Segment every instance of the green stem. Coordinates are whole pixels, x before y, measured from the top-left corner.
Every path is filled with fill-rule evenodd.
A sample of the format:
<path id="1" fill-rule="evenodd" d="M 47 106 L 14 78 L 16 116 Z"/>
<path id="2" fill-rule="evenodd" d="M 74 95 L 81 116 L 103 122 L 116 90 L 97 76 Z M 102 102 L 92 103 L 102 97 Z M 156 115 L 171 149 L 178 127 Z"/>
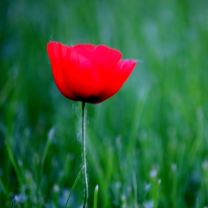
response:
<path id="1" fill-rule="evenodd" d="M 85 103 L 86 102 L 82 101 L 82 135 L 83 151 L 83 163 L 84 171 L 85 187 L 85 195 L 83 208 L 87 207 L 88 191 L 88 185 L 87 170 L 86 155 L 86 146 L 85 131 Z"/>

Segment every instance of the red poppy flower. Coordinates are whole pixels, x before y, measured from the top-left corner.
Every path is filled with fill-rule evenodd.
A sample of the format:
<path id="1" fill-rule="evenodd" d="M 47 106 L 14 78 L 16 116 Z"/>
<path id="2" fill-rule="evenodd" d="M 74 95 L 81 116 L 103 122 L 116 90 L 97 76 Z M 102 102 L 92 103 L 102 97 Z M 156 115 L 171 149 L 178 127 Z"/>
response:
<path id="1" fill-rule="evenodd" d="M 58 42 L 51 41 L 47 45 L 47 51 L 51 62 L 54 79 L 57 86 L 61 93 L 68 98 L 74 100 L 79 101 L 83 101 L 91 103 L 99 103 L 105 100 L 115 94 L 121 87 L 132 71 L 136 64 L 136 60 L 121 60 L 121 52 L 117 50 L 104 45 L 80 44 L 72 46 L 68 46 Z"/>

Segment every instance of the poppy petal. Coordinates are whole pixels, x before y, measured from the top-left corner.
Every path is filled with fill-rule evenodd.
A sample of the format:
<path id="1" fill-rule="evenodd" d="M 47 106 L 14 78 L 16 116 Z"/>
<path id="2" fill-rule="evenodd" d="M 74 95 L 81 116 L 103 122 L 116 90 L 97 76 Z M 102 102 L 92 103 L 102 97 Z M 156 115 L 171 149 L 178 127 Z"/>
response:
<path id="1" fill-rule="evenodd" d="M 69 50 L 67 55 L 67 58 L 63 59 L 63 72 L 63 77 L 64 83 L 68 90 L 72 92 L 76 97 L 78 100 L 82 100 L 90 96 L 97 86 L 98 80 L 97 72 L 94 67 L 88 59 L 84 57 L 79 54 L 74 50 Z"/>
<path id="2" fill-rule="evenodd" d="M 73 48 L 77 53 L 86 58 L 87 58 L 88 60 L 91 55 L 95 47 L 93 44 L 89 44 L 89 43 L 87 44 L 78 44 L 74 46 L 73 47 Z"/>
<path id="3" fill-rule="evenodd" d="M 61 43 L 50 41 L 47 45 L 47 50 L 51 63 L 52 67 L 52 71 L 55 82 L 58 88 L 62 94 L 71 99 L 76 99 L 73 93 L 69 91 L 66 87 L 64 82 L 63 81 L 63 61 L 62 63 L 63 58 L 67 53 L 69 49 L 69 47 Z"/>
<path id="4" fill-rule="evenodd" d="M 122 55 L 122 53 L 116 49 L 114 49 L 104 45 L 99 45 L 95 47 L 91 57 L 91 60 L 93 64 L 96 68 L 98 72 L 99 80 L 98 86 L 97 87 L 94 93 L 93 92 L 94 96 L 95 96 L 100 93 L 106 83 L 106 81 L 111 73 L 118 63 Z"/>
<path id="5" fill-rule="evenodd" d="M 98 102 L 101 102 L 105 100 L 115 94 L 122 86 L 133 70 L 137 62 L 134 60 L 120 60 L 110 77 L 107 82 L 104 89 L 102 91 L 99 96 L 99 97 L 103 98 Z"/>

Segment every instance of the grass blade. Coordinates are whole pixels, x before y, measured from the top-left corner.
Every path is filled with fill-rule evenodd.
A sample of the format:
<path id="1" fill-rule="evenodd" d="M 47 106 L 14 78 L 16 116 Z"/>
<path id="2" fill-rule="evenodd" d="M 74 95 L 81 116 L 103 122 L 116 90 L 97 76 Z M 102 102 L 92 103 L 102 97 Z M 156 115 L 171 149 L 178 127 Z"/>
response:
<path id="1" fill-rule="evenodd" d="M 44 151 L 43 156 L 41 162 L 41 175 L 42 173 L 44 164 L 47 153 L 52 140 L 54 135 L 55 130 L 54 129 L 53 127 L 52 130 L 51 128 L 48 134 L 48 137 L 46 145 Z"/>
<path id="2" fill-rule="evenodd" d="M 97 208 L 97 204 L 98 190 L 98 185 L 96 185 L 94 192 L 94 199 L 93 208 Z"/>
<path id="3" fill-rule="evenodd" d="M 84 169 L 84 165 L 83 165 L 76 178 L 74 182 L 68 197 L 67 200 L 66 205 L 65 203 L 65 208 L 67 208 L 68 203 L 73 191 L 75 188 L 78 181 L 81 176 L 81 174 Z"/>

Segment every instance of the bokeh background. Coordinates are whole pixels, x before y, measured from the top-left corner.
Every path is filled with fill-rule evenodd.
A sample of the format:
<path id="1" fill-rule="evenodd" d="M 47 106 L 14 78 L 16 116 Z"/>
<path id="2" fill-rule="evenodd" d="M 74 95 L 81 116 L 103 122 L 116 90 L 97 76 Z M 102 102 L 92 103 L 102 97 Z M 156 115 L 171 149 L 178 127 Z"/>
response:
<path id="1" fill-rule="evenodd" d="M 1 207 L 64 207 L 73 183 L 81 167 L 82 159 L 80 136 L 81 128 L 81 103 L 68 100 L 60 94 L 54 83 L 46 47 L 47 41 L 54 40 L 70 45 L 86 41 L 94 44 L 103 43 L 121 50 L 124 58 L 138 59 L 138 64 L 128 80 L 116 95 L 100 104 L 87 106 L 87 155 L 90 190 L 89 207 L 92 207 L 94 187 L 99 184 L 98 206 L 103 208 L 132 207 L 208 207 L 208 60 L 208 1 L 178 0 L 174 1 L 128 0 L 75 0 L 63 1 L 1 0 L 0 5 L 0 203 Z M 84 195 L 84 183 L 82 178 L 78 183 L 69 202 L 69 207 L 81 207 Z"/>

